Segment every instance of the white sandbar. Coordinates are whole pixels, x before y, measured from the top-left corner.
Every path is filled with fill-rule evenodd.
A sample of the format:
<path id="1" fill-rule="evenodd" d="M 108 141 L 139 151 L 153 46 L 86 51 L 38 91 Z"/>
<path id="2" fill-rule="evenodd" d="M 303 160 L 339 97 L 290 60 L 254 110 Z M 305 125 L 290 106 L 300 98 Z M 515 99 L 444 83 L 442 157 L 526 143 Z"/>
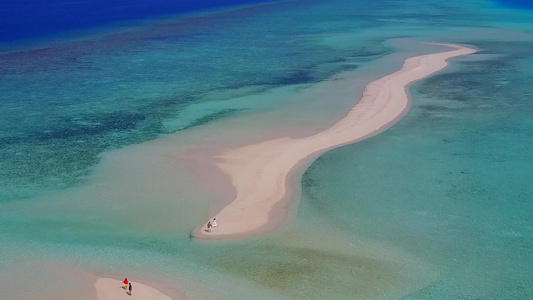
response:
<path id="1" fill-rule="evenodd" d="M 127 290 L 123 289 L 122 285 L 122 281 L 116 279 L 108 278 L 97 278 L 95 285 L 98 300 L 119 300 L 123 299 L 128 300 L 138 299 L 147 300 L 171 300 L 173 299 L 154 288 L 144 284 L 136 282 L 131 282 L 132 286 L 132 292 L 130 296 Z"/>
<path id="2" fill-rule="evenodd" d="M 192 231 L 195 238 L 212 239 L 243 238 L 271 231 L 284 222 L 289 214 L 287 200 L 293 187 L 290 183 L 291 177 L 301 168 L 305 168 L 311 161 L 328 150 L 365 139 L 386 130 L 403 117 L 410 107 L 410 101 L 407 91 L 408 86 L 414 82 L 429 76 L 445 68 L 448 64 L 447 60 L 454 57 L 475 53 L 476 50 L 459 45 L 441 44 L 455 50 L 407 58 L 400 70 L 376 80 L 367 85 L 360 100 L 347 115 L 331 127 L 317 134 L 302 138 L 282 138 L 233 149 L 219 156 L 223 161 L 216 165 L 230 177 L 236 192 L 236 199 L 210 218 L 217 218 L 218 226 L 207 233 L 205 223 Z"/>

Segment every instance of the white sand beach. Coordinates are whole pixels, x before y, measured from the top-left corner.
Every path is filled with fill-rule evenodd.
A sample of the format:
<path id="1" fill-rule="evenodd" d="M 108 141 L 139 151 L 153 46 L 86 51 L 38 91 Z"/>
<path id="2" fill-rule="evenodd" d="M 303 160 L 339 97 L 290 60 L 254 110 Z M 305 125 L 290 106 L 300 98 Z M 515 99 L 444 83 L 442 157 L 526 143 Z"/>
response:
<path id="1" fill-rule="evenodd" d="M 102 300 L 110 300 L 131 299 L 154 300 L 171 300 L 173 299 L 154 288 L 144 284 L 136 282 L 131 282 L 132 286 L 132 293 L 130 296 L 127 292 L 122 286 L 122 281 L 116 279 L 110 278 L 98 278 L 95 283 L 95 286 L 97 295 L 97 299 Z"/>
<path id="2" fill-rule="evenodd" d="M 217 157 L 222 160 L 216 165 L 230 177 L 237 196 L 231 203 L 215 214 L 209 220 L 217 219 L 218 227 L 206 232 L 206 223 L 194 229 L 192 234 L 195 238 L 206 239 L 228 239 L 248 237 L 272 231 L 285 222 L 289 214 L 291 197 L 297 198 L 301 173 L 313 160 L 328 150 L 365 139 L 380 133 L 395 124 L 410 109 L 410 101 L 407 90 L 410 84 L 429 76 L 445 68 L 448 64 L 447 60 L 454 57 L 476 53 L 474 49 L 458 45 L 440 44 L 454 49 L 450 51 L 418 56 L 406 59 L 401 69 L 391 74 L 374 81 L 367 85 L 361 98 L 346 116 L 331 127 L 317 134 L 302 138 L 280 138 L 230 150 Z"/>

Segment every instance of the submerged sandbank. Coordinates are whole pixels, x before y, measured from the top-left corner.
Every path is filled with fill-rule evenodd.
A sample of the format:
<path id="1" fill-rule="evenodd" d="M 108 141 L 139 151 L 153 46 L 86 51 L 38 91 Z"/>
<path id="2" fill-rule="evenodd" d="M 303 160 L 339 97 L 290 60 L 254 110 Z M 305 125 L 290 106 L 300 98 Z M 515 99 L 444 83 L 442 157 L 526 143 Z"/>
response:
<path id="1" fill-rule="evenodd" d="M 280 138 L 230 150 L 217 157 L 222 160 L 216 165 L 229 176 L 237 195 L 232 202 L 209 219 L 217 218 L 218 227 L 207 233 L 205 224 L 194 229 L 192 235 L 197 238 L 211 239 L 243 238 L 271 231 L 284 222 L 289 214 L 289 198 L 298 192 L 296 185 L 291 183 L 311 161 L 328 150 L 365 139 L 381 132 L 395 124 L 409 109 L 410 101 L 407 92 L 408 86 L 414 82 L 429 76 L 445 68 L 448 64 L 447 60 L 454 57 L 475 53 L 474 49 L 457 45 L 441 44 L 455 50 L 418 56 L 406 59 L 403 66 L 400 70 L 376 80 L 367 85 L 360 100 L 347 115 L 331 127 L 317 134 L 302 138 Z"/>
<path id="2" fill-rule="evenodd" d="M 144 284 L 136 282 L 131 282 L 132 286 L 132 292 L 130 296 L 128 291 L 122 287 L 122 281 L 116 279 L 110 278 L 98 278 L 95 283 L 96 292 L 98 300 L 109 300 L 132 299 L 161 300 L 171 300 L 173 299 L 154 288 Z"/>

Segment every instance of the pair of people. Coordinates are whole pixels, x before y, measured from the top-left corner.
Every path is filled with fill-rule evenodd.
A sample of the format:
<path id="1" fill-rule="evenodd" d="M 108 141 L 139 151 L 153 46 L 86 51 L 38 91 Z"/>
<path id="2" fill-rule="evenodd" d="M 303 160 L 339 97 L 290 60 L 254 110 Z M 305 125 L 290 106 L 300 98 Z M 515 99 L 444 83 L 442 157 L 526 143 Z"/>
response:
<path id="1" fill-rule="evenodd" d="M 123 282 L 123 287 L 125 290 L 129 290 L 129 294 L 131 297 L 132 291 L 132 286 L 130 282 L 129 282 L 127 278 L 125 278 Z"/>
<path id="2" fill-rule="evenodd" d="M 218 225 L 216 219 L 217 218 L 214 218 L 212 223 L 210 220 L 207 224 L 207 230 L 205 231 L 210 232 L 211 232 L 211 228 L 215 228 L 219 226 Z"/>

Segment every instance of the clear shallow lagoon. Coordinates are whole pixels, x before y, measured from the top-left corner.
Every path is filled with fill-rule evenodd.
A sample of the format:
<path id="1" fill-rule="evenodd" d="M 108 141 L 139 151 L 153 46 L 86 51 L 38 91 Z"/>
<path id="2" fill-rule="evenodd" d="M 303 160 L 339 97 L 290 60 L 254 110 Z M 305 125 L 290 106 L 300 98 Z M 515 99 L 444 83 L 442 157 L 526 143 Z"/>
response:
<path id="1" fill-rule="evenodd" d="M 486 1 L 468 2 L 414 1 L 407 6 L 401 1 L 363 3 L 341 0 L 324 3 L 320 1 L 299 1 L 254 7 L 195 18 L 150 22 L 114 33 L 110 28 L 77 41 L 49 40 L 45 48 L 33 47 L 0 53 L 0 248 L 2 299 L 28 299 L 23 280 L 30 274 L 48 290 L 68 277 L 48 268 L 48 264 L 80 267 L 101 274 L 137 276 L 178 288 L 191 299 L 355 299 L 359 298 L 452 299 L 527 299 L 533 297 L 533 201 L 531 137 L 532 133 L 533 13 Z M 312 164 L 302 179 L 303 194 L 295 220 L 274 234 L 246 241 L 217 243 L 191 242 L 188 232 L 206 217 L 209 195 L 184 191 L 166 205 L 164 199 L 127 200 L 122 213 L 104 199 L 95 202 L 76 193 L 92 178 L 102 153 L 176 133 L 173 139 L 188 141 L 227 129 L 244 136 L 254 135 L 253 126 L 302 134 L 323 128 L 340 117 L 368 81 L 396 70 L 405 57 L 434 50 L 409 39 L 472 44 L 480 53 L 455 60 L 448 70 L 412 86 L 413 108 L 407 116 L 392 129 L 367 141 L 331 151 Z M 355 80 L 344 93 L 328 88 L 327 79 L 340 73 Z M 127 217 L 143 215 L 160 217 L 150 229 L 135 225 L 153 222 Z M 332 98 L 317 97 L 313 89 L 320 85 Z M 74 279 L 70 286 L 91 291 Z M 187 183 L 195 178 L 176 178 Z M 234 124 L 249 124 L 249 129 Z"/>

